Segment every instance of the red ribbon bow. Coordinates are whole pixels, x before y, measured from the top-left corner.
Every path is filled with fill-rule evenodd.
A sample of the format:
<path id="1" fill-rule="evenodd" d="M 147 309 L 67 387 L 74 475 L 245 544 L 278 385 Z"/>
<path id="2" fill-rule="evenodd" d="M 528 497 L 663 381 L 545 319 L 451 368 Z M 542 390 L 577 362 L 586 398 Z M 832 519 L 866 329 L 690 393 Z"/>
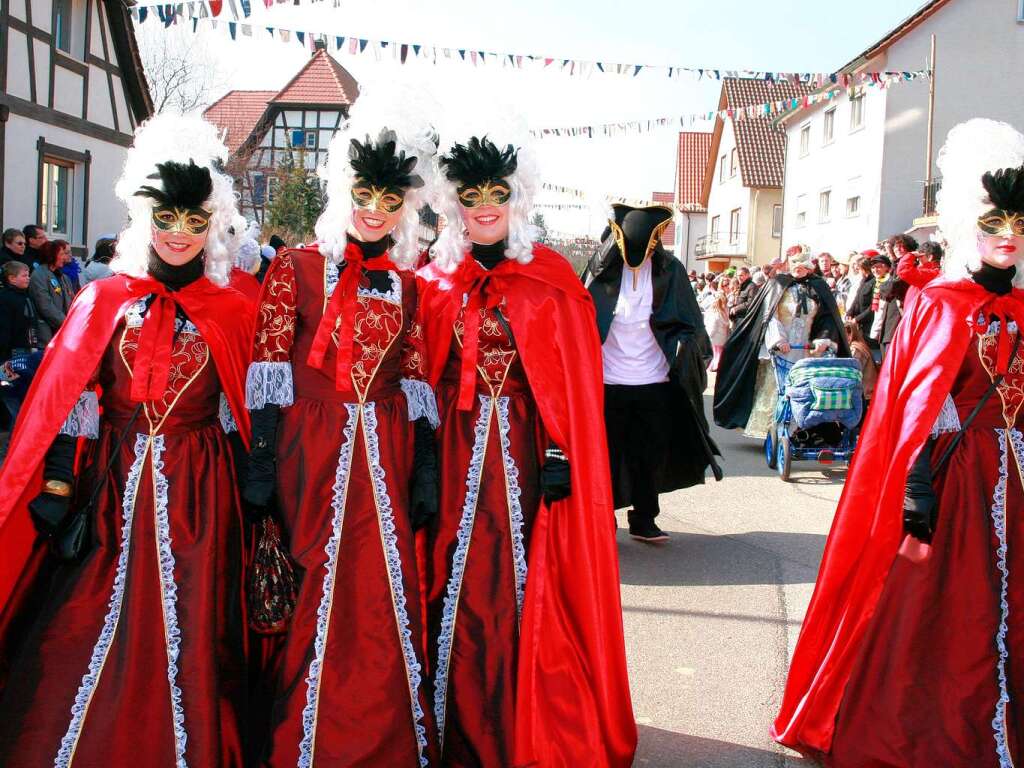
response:
<path id="1" fill-rule="evenodd" d="M 170 373 L 176 303 L 172 292 L 157 280 L 150 278 L 138 278 L 130 281 L 131 292 L 140 295 L 151 294 L 155 295 L 142 323 L 132 375 L 131 399 L 136 402 L 159 401 L 166 392 Z"/>
<path id="2" fill-rule="evenodd" d="M 351 393 L 353 389 L 351 374 L 359 280 L 364 270 L 389 269 L 393 266 L 387 254 L 364 260 L 362 251 L 352 243 L 345 250 L 345 266 L 319 324 L 306 362 L 312 367 L 322 369 L 326 353 L 335 327 L 341 317 L 335 375 L 335 387 L 341 393 Z"/>
<path id="3" fill-rule="evenodd" d="M 991 317 L 999 321 L 999 328 L 997 344 L 996 374 L 1006 375 L 1009 371 L 1011 348 L 1008 324 L 1015 319 L 1015 310 L 1018 315 L 1021 308 L 1021 302 L 1011 294 L 992 297 L 981 305 L 973 314 L 972 323 L 979 334 L 984 334 L 988 329 Z"/>
<path id="4" fill-rule="evenodd" d="M 494 309 L 500 305 L 501 297 L 493 288 L 491 281 L 492 275 L 473 261 L 465 267 L 466 275 L 464 283 L 467 299 L 463 315 L 464 329 L 462 345 L 459 392 L 457 406 L 458 410 L 466 411 L 471 410 L 475 388 L 479 343 L 480 317 L 480 309 Z"/>

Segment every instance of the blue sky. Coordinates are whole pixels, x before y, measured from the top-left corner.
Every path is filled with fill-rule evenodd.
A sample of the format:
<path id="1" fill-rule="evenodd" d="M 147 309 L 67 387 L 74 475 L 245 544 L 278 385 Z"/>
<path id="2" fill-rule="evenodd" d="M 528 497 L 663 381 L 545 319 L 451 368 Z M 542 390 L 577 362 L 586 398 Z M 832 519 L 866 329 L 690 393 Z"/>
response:
<path id="1" fill-rule="evenodd" d="M 297 44 L 271 40 L 262 27 L 268 25 L 374 39 L 572 58 L 727 69 L 829 71 L 840 67 L 921 6 L 923 0 L 862 0 L 855 4 L 802 0 L 755 2 L 749 0 L 614 2 L 607 0 L 521 0 L 506 4 L 465 0 L 400 0 L 365 2 L 342 0 L 295 6 L 287 2 L 267 9 L 254 0 L 256 36 L 233 44 L 224 28 L 200 32 L 216 62 L 222 90 L 280 88 L 303 64 L 310 53 Z M 336 57 L 367 88 L 386 88 L 398 80 L 430 88 L 443 107 L 463 107 L 466 100 L 502 98 L 520 107 L 531 126 L 590 124 L 714 110 L 720 87 L 713 81 L 642 74 L 634 79 L 599 75 L 587 80 L 560 75 L 454 65 L 405 64 L 344 53 Z M 675 132 L 662 130 L 641 136 L 588 140 L 572 138 L 542 140 L 539 149 L 545 181 L 607 194 L 646 198 L 652 191 L 673 189 Z M 601 221 L 585 214 L 554 214 L 555 224 L 565 230 L 601 229 Z M 144 31 L 152 35 L 157 24 L 146 22 Z"/>

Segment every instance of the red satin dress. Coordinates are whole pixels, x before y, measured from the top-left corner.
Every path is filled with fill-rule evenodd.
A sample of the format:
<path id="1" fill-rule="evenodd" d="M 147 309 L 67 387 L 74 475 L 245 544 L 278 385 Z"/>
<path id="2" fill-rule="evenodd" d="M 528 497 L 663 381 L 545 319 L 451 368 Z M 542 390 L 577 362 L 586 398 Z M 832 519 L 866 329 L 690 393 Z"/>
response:
<path id="1" fill-rule="evenodd" d="M 430 532 L 428 578 L 429 644 L 434 685 L 433 704 L 442 750 L 442 766 L 511 766 L 519 632 L 527 574 L 528 546 L 532 525 L 540 504 L 539 479 L 542 426 L 515 343 L 493 309 L 481 308 L 475 397 L 471 411 L 457 410 L 462 350 L 464 308 L 457 318 L 448 359 L 436 391 L 441 420 L 438 448 L 441 474 L 440 513 Z M 508 307 L 499 307 L 507 319 Z"/>
<path id="2" fill-rule="evenodd" d="M 183 323 L 172 350 L 170 377 L 162 400 L 148 402 L 129 427 L 136 405 L 129 396 L 145 302 L 135 301 L 118 325 L 102 359 L 97 380 L 102 392 L 98 439 L 90 443 L 78 493 L 84 504 L 122 434 L 127 430 L 97 504 L 93 529 L 96 545 L 79 567 L 68 567 L 54 581 L 11 664 L 11 676 L 0 706 L 0 763 L 9 768 L 142 766 L 157 768 L 243 765 L 241 723 L 246 701 L 242 595 L 242 532 L 234 469 L 225 429 L 231 426 L 211 352 L 192 322 Z M 76 407 L 63 431 L 74 435 L 91 416 Z"/>
<path id="3" fill-rule="evenodd" d="M 357 296 L 350 393 L 339 392 L 335 384 L 338 326 L 320 369 L 305 362 L 329 300 L 339 282 L 339 268 L 314 249 L 293 250 L 276 257 L 265 279 L 257 320 L 255 355 L 247 386 L 250 408 L 265 402 L 294 403 L 281 409 L 277 449 L 278 503 L 291 556 L 301 568 L 302 580 L 294 615 L 276 666 L 276 693 L 266 765 L 335 768 L 354 766 L 425 767 L 430 756 L 430 715 L 421 688 L 422 626 L 414 538 L 407 504 L 413 452 L 412 408 L 401 379 L 415 373 L 421 357 L 414 342 L 415 286 L 412 274 L 386 270 L 387 290 L 374 289 L 363 272 Z"/>
<path id="4" fill-rule="evenodd" d="M 940 517 L 930 549 L 908 537 L 892 566 L 839 709 L 832 749 L 825 762 L 834 768 L 1006 768 L 1024 764 L 1024 520 L 1020 519 L 1024 506 L 1024 435 L 1021 430 L 1021 410 L 1024 400 L 1024 354 L 1019 353 L 1008 374 L 970 426 L 946 466 L 934 480 Z M 932 458 L 937 463 L 956 431 L 979 402 L 992 381 L 997 352 L 995 332 L 973 338 L 939 422 Z"/>

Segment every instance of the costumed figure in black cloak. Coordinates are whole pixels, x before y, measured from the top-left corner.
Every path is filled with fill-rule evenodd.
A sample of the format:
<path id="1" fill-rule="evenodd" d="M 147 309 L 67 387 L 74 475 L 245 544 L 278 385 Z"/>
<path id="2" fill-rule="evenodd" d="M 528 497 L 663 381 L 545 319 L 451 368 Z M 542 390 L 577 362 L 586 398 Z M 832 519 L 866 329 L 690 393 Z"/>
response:
<path id="1" fill-rule="evenodd" d="M 747 436 L 764 440 L 773 422 L 778 398 L 778 389 L 772 369 L 771 353 L 779 353 L 793 363 L 808 356 L 821 356 L 830 350 L 840 357 L 849 357 L 848 345 L 835 299 L 824 279 L 814 273 L 809 249 L 805 246 L 794 246 L 787 251 L 788 271 L 777 274 L 758 295 L 747 314 L 734 328 L 725 346 L 717 375 L 713 410 L 715 423 L 726 429 L 742 428 Z"/>
<path id="2" fill-rule="evenodd" d="M 664 541 L 669 537 L 654 523 L 659 511 L 658 495 L 703 482 L 709 464 L 717 480 L 723 475 L 714 457 L 720 454 L 709 436 L 702 398 L 707 383 L 706 368 L 711 356 L 711 346 L 692 287 L 682 265 L 665 251 L 659 237 L 672 220 L 672 210 L 663 206 L 636 208 L 616 203 L 601 246 L 584 271 L 584 280 L 595 303 L 597 324 L 602 344 L 606 426 L 616 509 L 633 505 L 628 516 L 631 537 L 646 542 Z"/>

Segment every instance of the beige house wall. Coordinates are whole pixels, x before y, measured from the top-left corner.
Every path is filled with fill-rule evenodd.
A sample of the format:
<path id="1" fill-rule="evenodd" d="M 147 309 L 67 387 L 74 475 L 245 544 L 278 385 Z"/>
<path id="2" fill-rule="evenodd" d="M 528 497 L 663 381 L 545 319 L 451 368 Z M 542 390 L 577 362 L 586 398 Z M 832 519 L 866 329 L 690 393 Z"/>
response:
<path id="1" fill-rule="evenodd" d="M 774 206 L 782 204 L 782 190 L 767 188 L 750 189 L 751 199 L 749 209 L 750 213 L 751 230 L 748 237 L 748 261 L 755 266 L 763 266 L 780 255 L 780 237 L 774 237 L 772 231 Z"/>

